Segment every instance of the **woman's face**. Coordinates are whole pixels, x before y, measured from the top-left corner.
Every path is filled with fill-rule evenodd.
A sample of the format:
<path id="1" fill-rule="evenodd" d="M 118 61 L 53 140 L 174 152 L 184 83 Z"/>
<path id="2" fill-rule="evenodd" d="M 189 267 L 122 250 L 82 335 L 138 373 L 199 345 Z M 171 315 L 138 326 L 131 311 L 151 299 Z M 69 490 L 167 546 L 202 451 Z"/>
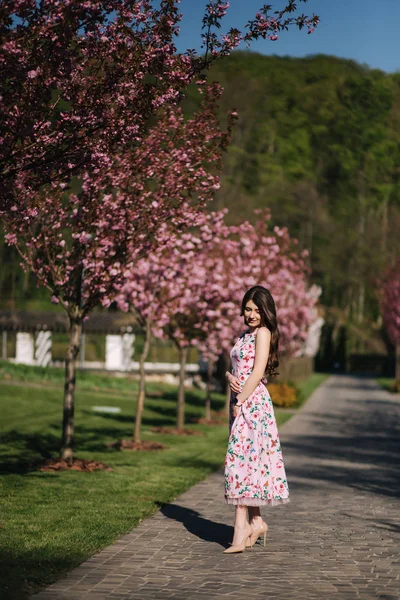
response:
<path id="1" fill-rule="evenodd" d="M 261 318 L 259 309 L 251 299 L 246 304 L 244 311 L 244 315 L 246 324 L 252 328 L 260 326 L 261 322 Z"/>

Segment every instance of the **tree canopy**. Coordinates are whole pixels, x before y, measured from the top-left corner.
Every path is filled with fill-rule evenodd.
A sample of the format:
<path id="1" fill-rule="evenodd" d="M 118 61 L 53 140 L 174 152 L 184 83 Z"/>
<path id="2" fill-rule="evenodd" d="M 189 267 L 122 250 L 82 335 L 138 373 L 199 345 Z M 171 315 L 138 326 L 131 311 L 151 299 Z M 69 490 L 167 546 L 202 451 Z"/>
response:
<path id="1" fill-rule="evenodd" d="M 237 51 L 211 69 L 210 77 L 224 86 L 220 115 L 222 120 L 228 109 L 237 109 L 239 119 L 234 129 L 233 141 L 225 158 L 221 188 L 210 210 L 228 207 L 231 220 L 254 219 L 253 209 L 270 207 L 273 225 L 285 226 L 304 248 L 309 250 L 313 281 L 323 288 L 321 300 L 325 305 L 339 309 L 347 317 L 357 322 L 376 321 L 380 312 L 375 292 L 381 273 L 399 255 L 400 205 L 400 75 L 383 73 L 352 61 L 323 55 L 299 59 Z M 0 290 L 3 306 L 10 304 L 11 295 L 22 302 L 38 294 L 33 280 L 20 271 L 12 249 L 3 248 L 3 270 Z M 188 118 L 198 107 L 198 93 L 189 88 L 184 105 Z"/>
<path id="2" fill-rule="evenodd" d="M 400 251 L 399 227 L 400 223 L 400 76 L 370 69 L 353 61 L 321 55 L 300 59 L 261 55 L 250 52 L 235 52 L 225 62 L 214 66 L 210 75 L 224 86 L 221 112 L 228 107 L 238 110 L 239 118 L 227 156 L 220 191 L 217 198 L 217 208 L 227 207 L 235 219 L 251 218 L 251 209 L 269 207 L 274 224 L 286 227 L 309 252 L 314 281 L 323 288 L 322 303 L 343 310 L 349 318 L 359 321 L 377 318 L 379 310 L 375 292 L 382 269 L 393 261 Z M 195 105 L 193 94 L 186 102 L 190 111 Z"/>

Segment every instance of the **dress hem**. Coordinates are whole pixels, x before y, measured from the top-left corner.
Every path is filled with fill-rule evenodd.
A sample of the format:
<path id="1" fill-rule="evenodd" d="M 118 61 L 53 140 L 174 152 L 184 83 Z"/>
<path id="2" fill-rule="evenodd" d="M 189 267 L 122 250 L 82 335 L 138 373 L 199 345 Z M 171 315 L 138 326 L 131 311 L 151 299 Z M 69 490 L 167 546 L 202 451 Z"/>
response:
<path id="1" fill-rule="evenodd" d="M 225 495 L 225 502 L 229 505 L 255 506 L 263 506 L 267 505 L 272 506 L 289 503 L 290 502 L 290 498 L 276 498 L 270 499 L 252 498 L 240 497 L 242 498 L 226 497 Z"/>

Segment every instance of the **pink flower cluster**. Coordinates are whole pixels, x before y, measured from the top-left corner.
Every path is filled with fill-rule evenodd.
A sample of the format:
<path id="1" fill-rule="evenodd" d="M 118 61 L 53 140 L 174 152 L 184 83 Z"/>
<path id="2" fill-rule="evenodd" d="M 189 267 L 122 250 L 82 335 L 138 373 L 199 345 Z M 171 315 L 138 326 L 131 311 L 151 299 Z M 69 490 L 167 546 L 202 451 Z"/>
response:
<path id="1" fill-rule="evenodd" d="M 147 0 L 72 0 L 63 3 L 58 0 L 16 0 L 2 3 L 0 14 L 1 41 L 0 46 L 0 210 L 8 211 L 13 204 L 21 205 L 45 183 L 53 181 L 64 183 L 73 176 L 94 168 L 101 156 L 106 163 L 111 156 L 141 142 L 150 123 L 161 107 L 178 104 L 190 82 L 204 80 L 204 72 L 216 60 L 228 54 L 244 39 L 249 43 L 271 31 L 275 34 L 293 24 L 300 28 L 311 23 L 306 16 L 292 17 L 295 7 L 294 0 L 287 0 L 287 7 L 268 21 L 265 8 L 255 20 L 248 23 L 246 35 L 235 29 L 219 34 L 221 23 L 230 3 L 212 0 L 206 4 L 203 22 L 205 51 L 200 57 L 193 50 L 178 54 L 174 43 L 182 16 L 178 10 L 179 0 L 163 0 L 157 4 Z M 310 20 L 316 25 L 316 16 Z"/>
<path id="2" fill-rule="evenodd" d="M 400 346 L 400 258 L 391 268 L 387 270 L 383 279 L 381 286 L 380 303 L 385 327 L 392 343 L 396 346 Z"/>
<path id="3" fill-rule="evenodd" d="M 81 178 L 73 184 L 79 191 L 74 192 L 71 187 L 54 183 L 45 186 L 34 194 L 22 195 L 16 201 L 16 210 L 5 214 L 5 223 L 8 231 L 6 241 L 18 248 L 24 265 L 28 265 L 36 275 L 39 283 L 51 291 L 53 302 L 60 302 L 72 316 L 85 316 L 97 303 L 107 307 L 114 301 L 116 285 L 122 282 L 127 269 L 134 269 L 141 258 L 168 244 L 175 231 L 196 225 L 204 207 L 213 197 L 218 187 L 221 155 L 230 138 L 231 117 L 226 131 L 221 129 L 217 115 L 217 101 L 221 93 L 220 87 L 216 84 L 202 89 L 202 106 L 192 119 L 184 120 L 181 108 L 165 108 L 159 115 L 158 121 L 144 134 L 140 145 L 134 145 L 123 154 L 109 155 L 97 151 L 90 170 L 84 171 Z"/>
<path id="4" fill-rule="evenodd" d="M 204 215 L 194 230 L 170 238 L 168 243 L 137 263 L 133 269 L 125 273 L 126 282 L 120 289 L 118 304 L 124 310 L 132 309 L 142 317 L 142 322 L 150 319 L 155 336 L 172 338 L 178 347 L 197 346 L 205 359 L 215 361 L 222 352 L 229 351 L 235 338 L 243 328 L 243 320 L 240 316 L 240 306 L 244 291 L 253 285 L 260 284 L 270 288 L 276 302 L 281 333 L 281 350 L 286 353 L 294 354 L 299 352 L 307 336 L 309 328 L 316 317 L 315 308 L 320 290 L 308 284 L 308 271 L 304 258 L 298 250 L 296 240 L 292 239 L 286 229 L 269 229 L 270 212 L 264 211 L 259 214 L 255 225 L 245 222 L 239 225 L 229 226 L 225 223 L 226 210 Z"/>
<path id="5" fill-rule="evenodd" d="M 18 249 L 24 266 L 29 265 L 40 283 L 51 291 L 53 302 L 60 302 L 70 314 L 85 316 L 98 302 L 108 307 L 126 268 L 133 268 L 137 261 L 168 242 L 174 232 L 196 224 L 200 211 L 219 187 L 218 173 L 221 153 L 228 143 L 234 113 L 230 117 L 227 131 L 221 131 L 216 105 L 222 90 L 217 85 L 206 87 L 204 72 L 214 61 L 226 55 L 243 40 L 249 42 L 269 32 L 274 34 L 293 23 L 300 27 L 308 21 L 306 17 L 293 18 L 295 3 L 289 0 L 285 9 L 269 19 L 266 6 L 249 25 L 246 35 L 235 29 L 221 35 L 216 33 L 230 4 L 214 0 L 207 2 L 203 24 L 205 31 L 205 53 L 201 57 L 191 50 L 179 55 L 174 44 L 181 18 L 177 0 L 163 0 L 155 5 L 151 0 L 42 0 L 17 0 L 3 3 L 0 13 L 1 40 L 0 45 L 0 212 L 6 232 L 6 241 Z M 204 97 L 201 111 L 187 123 L 177 106 L 187 86 L 194 81 L 201 83 L 199 90 Z"/>

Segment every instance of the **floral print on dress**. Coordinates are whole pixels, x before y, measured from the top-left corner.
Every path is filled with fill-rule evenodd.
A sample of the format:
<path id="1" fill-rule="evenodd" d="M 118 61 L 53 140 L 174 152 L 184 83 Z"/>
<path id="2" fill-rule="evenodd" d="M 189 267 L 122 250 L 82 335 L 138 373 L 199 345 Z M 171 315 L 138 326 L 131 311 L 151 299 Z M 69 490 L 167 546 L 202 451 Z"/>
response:
<path id="1" fill-rule="evenodd" d="M 254 506 L 283 504 L 289 502 L 289 491 L 274 411 L 271 399 L 266 386 L 267 381 L 264 377 L 254 391 L 242 405 L 237 417 L 233 418 L 233 405 L 236 401 L 236 394 L 231 393 L 230 430 L 228 445 L 225 461 L 225 499 L 228 504 Z M 232 374 L 239 379 L 242 387 L 253 369 L 255 357 L 255 340 L 257 331 L 244 333 L 240 336 L 231 350 Z"/>

